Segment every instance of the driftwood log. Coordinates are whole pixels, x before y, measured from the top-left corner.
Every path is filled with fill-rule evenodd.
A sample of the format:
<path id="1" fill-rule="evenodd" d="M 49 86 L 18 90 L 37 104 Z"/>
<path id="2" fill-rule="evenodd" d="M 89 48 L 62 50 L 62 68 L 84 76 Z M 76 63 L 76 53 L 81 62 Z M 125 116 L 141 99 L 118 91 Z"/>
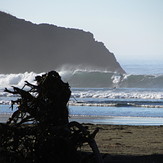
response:
<path id="1" fill-rule="evenodd" d="M 68 102 L 71 95 L 71 91 L 68 83 L 64 83 L 59 75 L 56 71 L 51 71 L 41 76 L 36 76 L 35 79 L 38 84 L 34 85 L 25 80 L 25 86 L 21 89 L 14 86 L 12 91 L 5 88 L 5 92 L 16 94 L 20 97 L 16 101 L 12 101 L 11 108 L 15 105 L 17 106 L 17 109 L 5 124 L 0 124 L 0 162 L 9 163 L 17 163 L 21 162 L 28 163 L 38 163 L 53 162 L 57 163 L 68 162 L 76 163 L 93 162 L 102 162 L 102 159 L 95 141 L 94 138 L 99 129 L 97 129 L 92 133 L 89 132 L 87 128 L 77 122 L 69 122 Z M 88 144 L 92 149 L 93 155 L 84 154 L 80 149 L 84 143 L 88 143 Z"/>

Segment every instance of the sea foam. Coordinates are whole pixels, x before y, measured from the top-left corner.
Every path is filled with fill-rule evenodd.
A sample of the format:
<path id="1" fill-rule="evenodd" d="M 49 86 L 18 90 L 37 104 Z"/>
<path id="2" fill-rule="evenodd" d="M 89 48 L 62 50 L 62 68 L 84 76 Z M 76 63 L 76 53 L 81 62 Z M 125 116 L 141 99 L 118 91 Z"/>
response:
<path id="1" fill-rule="evenodd" d="M 62 70 L 58 72 L 61 76 L 63 81 L 68 82 L 71 88 L 151 88 L 157 88 L 162 89 L 163 87 L 163 75 L 153 75 L 127 74 L 119 74 L 115 72 L 100 71 L 94 70 L 88 71 L 90 70 L 72 70 L 74 71 L 68 70 Z M 15 86 L 19 87 L 23 87 L 24 83 L 24 81 L 27 81 L 34 84 L 34 80 L 35 76 L 39 75 L 44 73 L 45 72 L 38 74 L 34 72 L 24 72 L 26 73 L 10 74 L 0 74 L 0 89 L 7 87 Z"/>
<path id="2" fill-rule="evenodd" d="M 26 73 L 11 74 L 0 74 L 0 88 L 8 87 L 12 86 L 16 86 L 21 87 L 25 84 L 24 81 L 27 81 L 33 83 L 34 81 L 34 79 L 36 75 L 36 73 L 32 72 L 24 72 Z"/>

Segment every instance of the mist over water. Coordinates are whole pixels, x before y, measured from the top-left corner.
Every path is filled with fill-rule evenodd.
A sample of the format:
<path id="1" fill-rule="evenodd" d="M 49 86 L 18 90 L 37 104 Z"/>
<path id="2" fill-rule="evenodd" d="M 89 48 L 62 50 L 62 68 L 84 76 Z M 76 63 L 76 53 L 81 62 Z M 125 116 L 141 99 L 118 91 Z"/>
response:
<path id="1" fill-rule="evenodd" d="M 126 70 L 127 74 L 122 74 L 105 71 L 98 71 L 96 70 L 92 71 L 85 69 L 86 70 L 77 69 L 72 71 L 63 69 L 59 71 L 63 81 L 68 82 L 70 86 L 72 91 L 72 95 L 76 98 L 113 99 L 122 99 L 125 101 L 129 99 L 140 99 L 145 100 L 143 99 L 154 100 L 163 100 L 163 65 L 151 65 L 147 66 L 147 64 L 143 65 L 137 65 L 123 65 L 124 69 Z M 10 89 L 12 85 L 21 88 L 24 86 L 24 81 L 28 81 L 31 83 L 35 84 L 34 80 L 35 76 L 40 75 L 33 72 L 24 72 L 26 73 L 12 74 L 0 74 L 0 92 L 1 102 L 3 97 L 10 97 L 13 95 L 3 92 L 4 88 L 6 87 Z"/>
<path id="2" fill-rule="evenodd" d="M 92 71 L 83 71 L 79 70 L 81 71 L 69 72 L 58 72 L 61 74 L 62 78 L 64 81 L 69 83 L 71 87 L 90 88 L 163 88 L 163 74 L 142 74 L 121 74 L 108 72 Z M 28 81 L 32 83 L 34 83 L 34 79 L 37 74 L 33 72 L 28 73 L 27 71 L 26 73 L 22 74 L 1 74 L 0 77 L 0 88 L 15 86 L 21 87 L 24 85 L 24 81 Z"/>
<path id="3" fill-rule="evenodd" d="M 88 69 L 84 70 L 84 71 L 79 69 L 72 72 L 64 71 L 60 71 L 62 77 L 65 81 L 69 82 L 72 87 L 95 88 L 163 88 L 163 64 L 159 63 L 142 63 L 136 64 L 123 64 L 122 66 L 126 72 L 126 74 L 120 74 L 115 72 L 101 71 L 96 71 L 98 70 L 91 71 Z"/>
<path id="4" fill-rule="evenodd" d="M 133 64 L 130 64 L 126 65 L 122 65 L 122 66 L 128 74 L 121 74 L 114 72 L 102 71 L 98 70 L 94 70 L 84 69 L 86 70 L 79 69 L 73 70 L 69 69 L 60 69 L 59 73 L 64 81 L 69 83 L 69 85 L 73 88 L 152 88 L 163 88 L 163 64 L 145 64 L 143 65 L 139 64 L 131 65 Z M 40 75 L 33 72 L 24 72 L 26 73 L 12 74 L 0 74 L 0 89 L 13 86 L 23 87 L 24 83 L 24 81 L 28 81 L 34 84 L 34 80 L 35 76 Z"/>

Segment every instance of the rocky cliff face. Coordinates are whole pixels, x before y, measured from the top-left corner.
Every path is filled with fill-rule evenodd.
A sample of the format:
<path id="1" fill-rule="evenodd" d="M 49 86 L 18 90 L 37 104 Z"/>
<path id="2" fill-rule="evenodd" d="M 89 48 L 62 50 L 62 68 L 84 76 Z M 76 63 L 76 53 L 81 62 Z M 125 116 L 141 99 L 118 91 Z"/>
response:
<path id="1" fill-rule="evenodd" d="M 81 69 L 98 69 L 112 71 L 116 71 L 124 74 L 124 71 L 116 60 L 114 54 L 109 52 L 109 50 L 105 47 L 103 43 L 95 40 L 93 34 L 86 32 L 82 30 L 74 29 L 69 29 L 52 25 L 46 24 L 40 24 L 38 25 L 15 17 L 0 11 L 0 73 L 15 73 L 28 71 L 43 72 L 61 68 L 64 66 L 67 68 L 74 69 L 78 68 Z"/>

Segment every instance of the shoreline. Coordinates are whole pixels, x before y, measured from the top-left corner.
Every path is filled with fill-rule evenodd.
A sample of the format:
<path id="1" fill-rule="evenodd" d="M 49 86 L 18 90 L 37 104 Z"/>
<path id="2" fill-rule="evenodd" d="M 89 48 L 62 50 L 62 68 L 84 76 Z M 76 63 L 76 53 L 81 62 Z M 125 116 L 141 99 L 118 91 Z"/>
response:
<path id="1" fill-rule="evenodd" d="M 163 135 L 162 137 L 163 130 L 163 126 L 144 126 L 122 125 L 94 124 L 88 123 L 82 123 L 83 126 L 87 126 L 89 131 L 92 133 L 96 128 L 99 128 L 99 131 L 95 137 L 95 139 L 96 143 L 105 163 L 112 162 L 116 163 L 121 162 L 128 163 L 133 162 L 137 163 L 142 162 L 142 163 L 146 162 L 151 163 L 158 163 L 162 161 L 163 159 Z M 92 151 L 88 145 L 84 145 L 81 147 L 81 151 L 88 153 L 92 153 Z"/>
<path id="2" fill-rule="evenodd" d="M 89 123 L 97 125 L 119 125 L 126 126 L 124 125 L 133 126 L 159 126 L 163 125 L 163 118 L 161 117 L 143 117 L 125 116 L 96 116 L 78 115 L 70 115 L 70 121 L 78 121 L 80 123 Z"/>
<path id="3" fill-rule="evenodd" d="M 93 132 L 96 128 L 100 129 L 95 138 L 96 141 L 98 146 L 101 153 L 107 153 L 115 155 L 143 155 L 162 154 L 163 156 L 163 135 L 162 137 L 163 129 L 163 125 L 126 125 L 120 124 L 122 125 L 112 124 L 96 124 L 90 123 L 86 121 L 84 122 L 82 121 L 78 123 L 80 123 L 89 128 L 90 132 Z M 8 118 L 11 114 L 7 113 L 5 114 L 0 114 L 0 118 L 4 120 L 8 120 Z M 78 119 L 71 119 L 70 117 L 70 121 L 75 121 Z M 86 151 L 87 149 L 89 153 L 89 151 L 87 148 Z"/>
<path id="4" fill-rule="evenodd" d="M 111 125 L 134 126 L 163 126 L 163 118 L 161 117 L 141 117 L 123 116 L 102 116 L 90 115 L 92 116 L 84 115 L 70 115 L 69 117 L 69 121 L 76 121 L 80 123 L 86 123 L 96 125 Z M 13 113 L 7 112 L 5 113 L 0 113 L 0 123 L 5 123 Z"/>
<path id="5" fill-rule="evenodd" d="M 163 125 L 135 125 L 131 125 L 103 124 L 96 124 L 90 123 L 86 121 L 84 122 L 82 121 L 78 123 L 80 123 L 84 125 L 84 126 L 88 126 L 90 132 L 92 132 L 97 128 L 99 128 L 99 132 L 97 134 L 95 138 L 96 142 L 101 153 L 105 153 L 113 155 L 130 155 L 135 156 L 140 155 L 138 156 L 145 155 L 149 155 L 158 154 L 163 155 L 163 135 L 162 137 L 163 129 Z M 11 114 L 7 113 L 0 116 L 1 120 L 3 117 L 6 121 Z M 84 151 L 91 152 L 91 151 L 88 147 L 84 148 Z M 78 119 L 71 119 L 71 118 L 68 120 L 72 121 L 76 121 Z"/>

